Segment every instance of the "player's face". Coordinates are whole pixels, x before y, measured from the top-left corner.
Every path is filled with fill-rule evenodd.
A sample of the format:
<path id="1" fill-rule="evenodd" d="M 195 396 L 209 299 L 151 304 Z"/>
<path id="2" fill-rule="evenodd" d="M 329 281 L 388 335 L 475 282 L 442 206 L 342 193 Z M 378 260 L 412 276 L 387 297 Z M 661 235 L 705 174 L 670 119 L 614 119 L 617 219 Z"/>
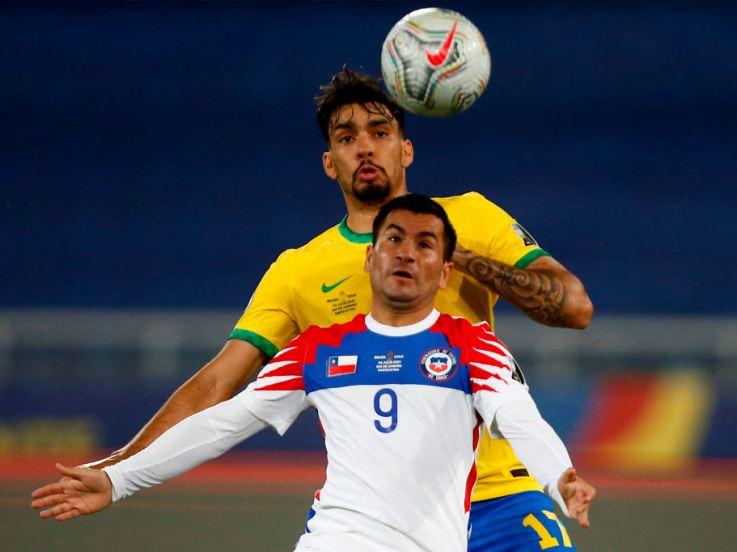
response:
<path id="1" fill-rule="evenodd" d="M 330 178 L 338 181 L 344 194 L 361 202 L 381 202 L 406 193 L 405 169 L 412 163 L 413 151 L 411 142 L 403 138 L 397 122 L 382 104 L 369 104 L 365 106 L 356 103 L 342 106 L 336 113 L 331 126 L 329 150 L 323 154 L 323 164 L 325 172 Z"/>
<path id="2" fill-rule="evenodd" d="M 444 241 L 444 229 L 442 221 L 434 215 L 413 213 L 405 210 L 396 210 L 389 213 L 380 230 L 374 247 L 369 246 L 365 267 L 370 276 L 374 302 L 378 301 L 396 311 L 410 311 L 432 305 L 437 291 L 446 287 L 453 263 L 443 261 Z"/>

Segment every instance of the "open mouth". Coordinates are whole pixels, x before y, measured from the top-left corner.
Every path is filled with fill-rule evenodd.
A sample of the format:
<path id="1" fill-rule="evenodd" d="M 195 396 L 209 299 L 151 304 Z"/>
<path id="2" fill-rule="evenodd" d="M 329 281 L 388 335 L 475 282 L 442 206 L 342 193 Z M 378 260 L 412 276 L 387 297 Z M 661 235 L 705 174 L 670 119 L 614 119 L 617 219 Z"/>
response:
<path id="1" fill-rule="evenodd" d="M 358 175 L 361 180 L 372 180 L 378 177 L 381 171 L 375 166 L 370 164 L 366 164 L 358 169 Z"/>
<path id="2" fill-rule="evenodd" d="M 397 270 L 392 273 L 392 275 L 401 279 L 413 280 L 414 276 L 408 271 L 402 270 Z"/>

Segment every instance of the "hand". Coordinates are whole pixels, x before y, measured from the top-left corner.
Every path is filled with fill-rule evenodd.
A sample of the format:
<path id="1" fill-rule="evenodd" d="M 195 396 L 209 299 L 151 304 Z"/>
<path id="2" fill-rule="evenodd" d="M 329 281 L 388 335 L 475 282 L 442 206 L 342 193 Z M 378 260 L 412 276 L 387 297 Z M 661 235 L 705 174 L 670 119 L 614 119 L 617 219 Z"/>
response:
<path id="1" fill-rule="evenodd" d="M 78 516 L 91 514 L 102 510 L 112 502 L 112 485 L 106 473 L 98 470 L 86 468 L 73 468 L 57 463 L 55 468 L 63 477 L 59 482 L 50 484 L 37 489 L 31 494 L 34 499 L 30 506 L 37 509 L 47 508 L 40 512 L 40 517 L 44 519 L 54 517 L 58 521 L 65 521 Z"/>
<path id="2" fill-rule="evenodd" d="M 582 527 L 589 527 L 590 523 L 588 517 L 589 506 L 596 495 L 596 489 L 578 476 L 575 468 L 568 468 L 561 476 L 558 481 L 558 488 L 572 518 L 576 519 Z"/>

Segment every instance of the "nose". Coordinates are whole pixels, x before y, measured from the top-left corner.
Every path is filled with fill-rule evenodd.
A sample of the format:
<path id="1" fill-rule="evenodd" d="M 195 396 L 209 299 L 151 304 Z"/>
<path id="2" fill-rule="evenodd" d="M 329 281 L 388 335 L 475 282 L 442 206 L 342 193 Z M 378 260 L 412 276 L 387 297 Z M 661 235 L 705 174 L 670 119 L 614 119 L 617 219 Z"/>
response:
<path id="1" fill-rule="evenodd" d="M 361 158 L 368 158 L 373 156 L 373 143 L 370 137 L 364 134 L 358 136 L 357 140 L 358 150 L 358 156 Z"/>
<path id="2" fill-rule="evenodd" d="M 413 244 L 409 243 L 410 240 L 404 240 L 397 249 L 396 254 L 396 258 L 402 262 L 411 263 L 415 262 L 416 255 L 415 248 Z"/>

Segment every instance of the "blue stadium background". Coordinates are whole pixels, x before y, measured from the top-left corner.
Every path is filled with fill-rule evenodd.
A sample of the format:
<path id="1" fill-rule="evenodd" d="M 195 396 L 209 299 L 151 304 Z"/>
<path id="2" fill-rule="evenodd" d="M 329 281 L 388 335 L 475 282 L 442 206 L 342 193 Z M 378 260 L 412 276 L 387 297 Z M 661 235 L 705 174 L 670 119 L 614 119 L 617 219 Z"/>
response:
<path id="1" fill-rule="evenodd" d="M 280 250 L 300 244 L 340 219 L 344 210 L 336 185 L 322 174 L 319 161 L 323 146 L 313 118 L 312 98 L 319 85 L 344 63 L 378 74 L 380 44 L 395 20 L 421 3 L 325 3 L 311 4 L 165 3 L 19 4 L 0 7 L 1 126 L 0 306 L 230 308 L 244 305 L 262 272 Z M 471 111 L 450 120 L 409 119 L 408 130 L 419 155 L 409 174 L 411 190 L 441 196 L 479 189 L 519 219 L 549 251 L 582 276 L 600 312 L 737 314 L 736 222 L 737 192 L 737 7 L 729 3 L 447 3 L 476 22 L 487 38 L 494 59 L 490 88 Z"/>
<path id="2" fill-rule="evenodd" d="M 228 308 L 232 324 L 264 271 L 282 249 L 300 245 L 344 216 L 338 186 L 323 175 L 319 159 L 324 147 L 315 123 L 312 99 L 320 85 L 345 63 L 378 75 L 381 42 L 396 20 L 422 3 L 346 2 L 290 3 L 52 3 L 4 3 L 0 11 L 0 312 L 35 313 L 34 309 L 72 309 L 192 312 Z M 410 190 L 439 196 L 479 190 L 520 220 L 546 249 L 583 279 L 597 308 L 596 324 L 613 315 L 736 317 L 737 313 L 737 39 L 737 5 L 729 3 L 625 2 L 508 3 L 446 2 L 473 20 L 486 36 L 494 62 L 489 90 L 469 112 L 445 121 L 409 117 L 407 132 L 418 154 L 409 174 Z M 39 351 L 34 343 L 40 335 L 11 328 L 12 341 L 0 355 L 0 427 L 20 435 L 24 421 L 41 417 L 93 420 L 104 446 L 122 445 L 185 377 L 210 357 L 229 332 L 227 325 L 204 347 L 173 361 L 164 354 L 128 349 L 68 351 L 52 327 Z M 696 371 L 710 376 L 711 433 L 700 450 L 719 456 L 736 456 L 737 382 L 731 374 L 737 355 L 715 358 L 708 351 Z M 537 398 L 565 436 L 580 413 L 570 406 L 591 387 L 580 377 L 566 389 L 543 386 Z M 652 372 L 671 369 L 663 352 L 625 366 Z M 320 439 L 315 428 L 296 435 L 297 446 L 313 447 Z M 552 335 L 575 347 L 577 337 L 558 331 Z M 0 323 L 0 346 L 7 334 Z M 146 372 L 149 361 L 159 372 Z"/>

